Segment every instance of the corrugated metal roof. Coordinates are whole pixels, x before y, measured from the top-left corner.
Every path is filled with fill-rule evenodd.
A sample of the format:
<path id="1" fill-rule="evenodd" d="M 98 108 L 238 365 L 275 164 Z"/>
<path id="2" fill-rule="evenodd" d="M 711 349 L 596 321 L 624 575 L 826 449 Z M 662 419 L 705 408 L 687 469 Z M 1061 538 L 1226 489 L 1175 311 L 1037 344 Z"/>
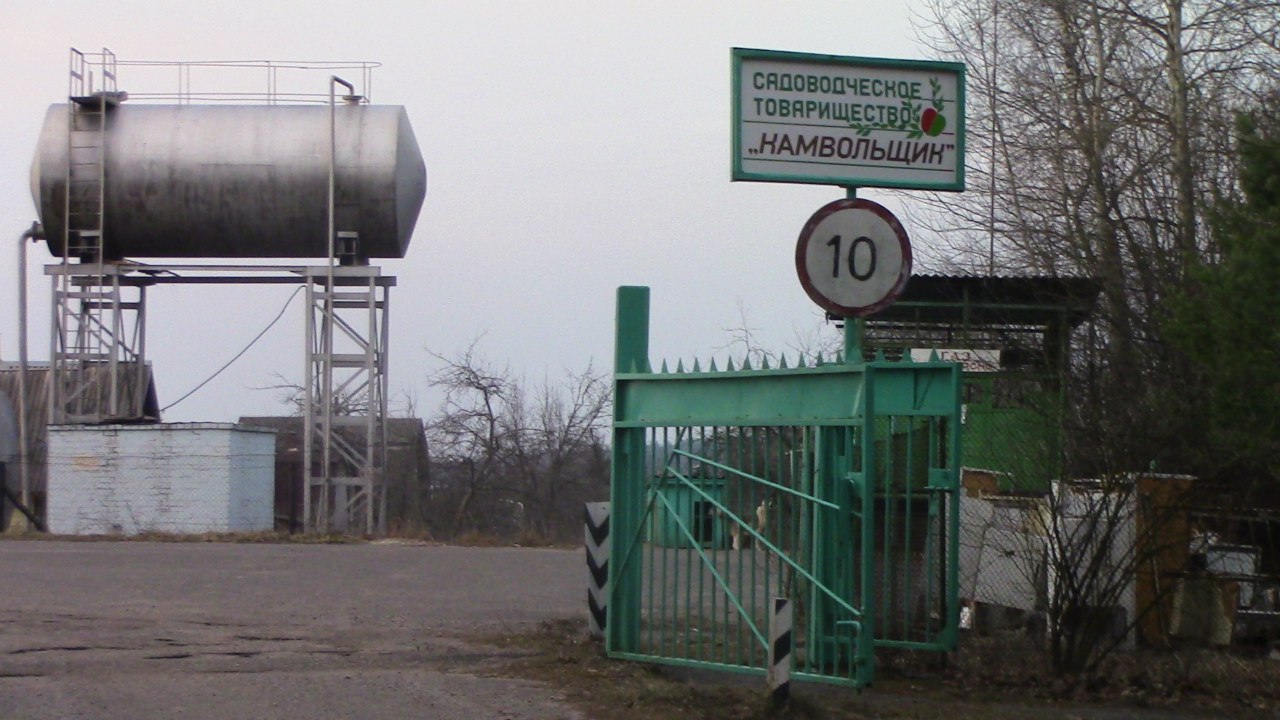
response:
<path id="1" fill-rule="evenodd" d="M 893 305 L 868 320 L 872 323 L 879 321 L 987 324 L 1024 324 L 1045 325 L 1060 322 L 1064 317 L 1070 325 L 1079 324 L 1092 313 L 1101 284 L 1097 279 L 1077 276 L 998 276 L 921 274 L 912 276 L 902 294 Z"/>
<path id="2" fill-rule="evenodd" d="M 29 478 L 33 492 L 43 492 L 45 488 L 48 410 L 48 379 L 50 375 L 50 364 L 46 362 L 28 362 L 26 385 L 27 422 L 26 427 Z M 120 388 L 120 397 L 126 404 L 135 403 L 138 395 L 131 390 L 139 382 L 147 382 L 147 391 L 143 400 L 144 408 L 127 407 L 123 414 L 127 417 L 157 417 L 159 413 L 150 365 L 146 366 L 141 380 L 137 364 L 125 364 L 122 369 Z M 0 392 L 8 398 L 16 415 L 20 365 L 15 362 L 0 362 Z M 104 367 L 89 370 L 93 372 L 107 372 Z"/>
<path id="3" fill-rule="evenodd" d="M 179 432 L 195 430 L 230 430 L 261 433 L 277 433 L 273 428 L 244 424 L 224 422 L 176 422 L 174 423 L 114 424 L 86 425 L 78 424 L 57 425 L 53 426 L 60 432 Z"/>

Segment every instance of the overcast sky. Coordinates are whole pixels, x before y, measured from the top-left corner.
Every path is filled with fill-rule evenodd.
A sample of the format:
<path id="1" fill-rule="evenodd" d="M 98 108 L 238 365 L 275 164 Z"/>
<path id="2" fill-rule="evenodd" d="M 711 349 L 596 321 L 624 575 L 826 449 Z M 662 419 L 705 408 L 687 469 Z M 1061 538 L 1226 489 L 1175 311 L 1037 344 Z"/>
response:
<path id="1" fill-rule="evenodd" d="M 406 259 L 379 263 L 400 281 L 392 296 L 391 387 L 396 398 L 417 396 L 419 415 L 430 415 L 439 397 L 426 387 L 435 363 L 426 349 L 453 356 L 478 336 L 484 356 L 535 383 L 588 365 L 608 370 L 612 351 L 614 293 L 619 284 L 652 287 L 652 357 L 706 359 L 740 324 L 740 306 L 764 343 L 779 348 L 822 325 L 821 314 L 799 286 L 793 261 L 796 236 L 813 211 L 844 193 L 835 187 L 730 182 L 730 50 L 731 46 L 873 57 L 938 59 L 917 48 L 909 3 L 889 0 L 803 1 L 451 1 L 204 0 L 200 2 L 4 0 L 0 5 L 0 63 L 5 102 L 0 103 L 0 232 L 9 239 L 0 254 L 0 359 L 17 360 L 16 238 L 36 217 L 27 182 L 33 151 L 47 105 L 66 101 L 69 47 L 113 50 L 121 60 L 368 60 L 383 63 L 373 77 L 372 101 L 405 106 L 427 164 L 428 194 Z M 173 401 L 232 357 L 277 315 L 293 287 L 163 286 L 149 294 L 148 345 L 162 406 Z M 166 421 L 227 421 L 242 415 L 282 413 L 279 393 L 252 389 L 274 383 L 275 374 L 296 382 L 303 376 L 303 302 L 296 298 L 285 318 L 229 371 L 164 416 Z M 49 285 L 40 267 L 54 260 L 42 246 L 31 246 L 31 358 L 48 360 Z M 920 254 L 929 241 L 911 222 L 910 196 L 862 191 L 902 217 Z M 119 88 L 136 92 L 164 91 L 156 77 L 122 67 Z M 315 91 L 328 91 L 323 74 Z"/>

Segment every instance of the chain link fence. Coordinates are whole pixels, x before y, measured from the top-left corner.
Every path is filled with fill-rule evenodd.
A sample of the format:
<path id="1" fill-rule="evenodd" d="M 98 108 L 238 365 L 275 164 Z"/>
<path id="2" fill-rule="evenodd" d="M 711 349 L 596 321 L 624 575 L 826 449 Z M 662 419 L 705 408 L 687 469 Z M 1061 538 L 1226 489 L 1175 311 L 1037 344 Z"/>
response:
<path id="1" fill-rule="evenodd" d="M 1258 688 L 1265 695 L 1276 695 L 1280 670 L 1280 517 L 1271 509 L 1235 503 L 1193 477 L 1148 472 L 1075 479 L 1062 470 L 1061 433 L 1049 410 L 1055 398 L 999 391 L 998 383 L 982 379 L 966 383 L 960 543 L 961 625 L 969 637 L 961 646 L 974 654 L 998 647 L 1019 658 L 1039 657 L 1046 669 L 1072 673 L 1112 673 L 1116 682 L 1185 683 Z"/>

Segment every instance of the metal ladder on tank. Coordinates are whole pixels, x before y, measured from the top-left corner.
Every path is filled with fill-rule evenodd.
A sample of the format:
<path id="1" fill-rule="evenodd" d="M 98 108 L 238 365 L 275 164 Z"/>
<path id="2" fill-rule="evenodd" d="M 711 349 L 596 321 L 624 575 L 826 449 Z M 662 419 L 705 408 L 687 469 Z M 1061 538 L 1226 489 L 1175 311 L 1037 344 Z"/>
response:
<path id="1" fill-rule="evenodd" d="M 82 52 L 73 48 L 70 56 L 67 163 L 65 175 L 61 264 L 54 272 L 50 399 L 50 423 L 99 423 L 120 417 L 124 409 L 120 406 L 123 362 L 141 363 L 141 355 L 125 343 L 124 311 L 142 312 L 142 294 L 136 302 L 124 302 L 116 266 L 106 263 L 104 235 L 105 222 L 106 134 L 109 113 L 124 97 L 116 88 L 116 56 L 106 49 L 92 61 Z M 99 67 L 101 87 L 95 91 L 93 70 Z M 141 373 L 134 386 L 145 384 Z"/>

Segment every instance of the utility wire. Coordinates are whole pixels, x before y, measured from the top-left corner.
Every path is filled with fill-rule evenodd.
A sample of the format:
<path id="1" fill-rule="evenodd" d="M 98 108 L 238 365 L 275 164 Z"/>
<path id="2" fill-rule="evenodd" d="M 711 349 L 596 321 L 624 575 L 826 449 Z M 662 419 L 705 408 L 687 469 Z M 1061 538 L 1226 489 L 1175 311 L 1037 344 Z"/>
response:
<path id="1" fill-rule="evenodd" d="M 241 350 L 233 357 L 211 375 L 185 394 L 160 410 L 161 414 L 189 397 L 213 380 L 241 357 L 281 319 L 294 299 L 305 286 L 299 286 L 290 296 L 280 311 L 270 323 Z"/>

